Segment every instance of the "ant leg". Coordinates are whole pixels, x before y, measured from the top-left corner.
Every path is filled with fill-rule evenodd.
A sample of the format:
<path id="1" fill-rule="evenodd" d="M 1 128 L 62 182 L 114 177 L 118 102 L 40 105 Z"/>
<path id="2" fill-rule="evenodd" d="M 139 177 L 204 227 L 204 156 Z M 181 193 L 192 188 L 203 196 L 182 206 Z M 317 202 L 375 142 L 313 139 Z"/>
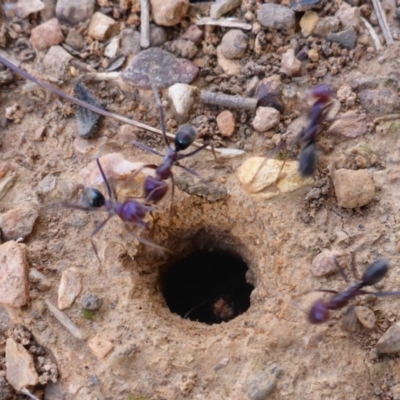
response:
<path id="1" fill-rule="evenodd" d="M 255 178 L 263 167 L 266 161 L 273 155 L 278 151 L 281 150 L 286 143 L 284 142 L 282 142 L 268 153 L 264 158 L 262 162 L 253 176 L 250 182 L 250 185 L 254 180 Z M 285 159 L 282 165 L 274 182 L 275 185 L 280 176 L 282 170 L 286 162 L 286 159 Z"/>
<path id="2" fill-rule="evenodd" d="M 96 228 L 92 233 L 91 236 L 91 244 L 97 259 L 98 259 L 100 266 L 101 264 L 100 258 L 99 258 L 97 249 L 94 243 L 93 238 L 106 224 L 112 217 L 114 215 L 111 215 L 97 227 Z"/>
<path id="3" fill-rule="evenodd" d="M 185 154 L 181 154 L 179 158 L 180 159 L 182 159 L 193 155 L 199 152 L 208 146 L 211 146 L 214 156 L 216 159 L 215 151 L 213 146 L 211 142 L 210 143 L 206 143 L 199 147 L 195 150 Z"/>
<path id="4" fill-rule="evenodd" d="M 157 106 L 159 110 L 160 121 L 160 125 L 164 140 L 167 147 L 171 150 L 173 150 L 172 149 L 169 144 L 166 133 L 165 123 L 164 112 L 158 92 L 157 88 L 154 83 L 152 79 L 146 74 L 149 81 L 149 83 L 153 91 Z"/>
<path id="5" fill-rule="evenodd" d="M 321 292 L 334 294 L 338 294 L 339 292 L 333 290 L 323 289 L 316 289 L 311 291 L 312 292 Z"/>
<path id="6" fill-rule="evenodd" d="M 359 295 L 373 295 L 379 297 L 384 297 L 391 296 L 400 295 L 400 291 L 381 292 L 369 292 L 364 290 L 360 290 L 356 293 Z"/>
<path id="7" fill-rule="evenodd" d="M 157 155 L 161 157 L 164 157 L 164 155 L 153 149 L 148 146 L 136 141 L 133 141 L 130 143 L 142 149 Z"/>
<path id="8" fill-rule="evenodd" d="M 171 191 L 171 201 L 169 213 L 169 219 L 173 218 L 172 217 L 172 212 L 173 202 L 175 190 L 175 180 L 172 172 L 171 170 L 170 176 L 172 184 Z"/>
<path id="9" fill-rule="evenodd" d="M 174 164 L 177 166 L 178 166 L 186 171 L 191 174 L 204 181 L 204 178 L 193 170 L 189 168 L 178 163 Z"/>
<path id="10" fill-rule="evenodd" d="M 107 211 L 106 209 L 96 208 L 82 206 L 66 203 L 68 202 L 63 202 L 59 203 L 56 203 L 45 207 L 49 208 L 58 207 L 60 206 L 63 207 L 76 209 L 84 211 Z"/>
<path id="11" fill-rule="evenodd" d="M 126 231 L 141 243 L 154 248 L 163 252 L 167 252 L 172 254 L 172 251 L 151 241 L 144 238 L 134 233 L 130 230 L 128 229 L 127 224 L 124 224 Z"/>
<path id="12" fill-rule="evenodd" d="M 157 165 L 153 164 L 145 164 L 137 170 L 131 175 L 129 177 L 125 182 L 124 186 L 128 184 L 131 181 L 145 168 L 157 169 L 158 167 Z M 134 198 L 144 198 L 144 196 L 139 196 L 141 197 L 131 197 Z"/>
<path id="13" fill-rule="evenodd" d="M 344 281 L 348 283 L 349 281 L 347 276 L 344 271 L 344 270 L 340 265 L 337 260 L 337 258 L 335 255 L 334 259 L 336 266 L 340 274 L 344 280 Z"/>
<path id="14" fill-rule="evenodd" d="M 361 279 L 356 269 L 355 255 L 355 251 L 352 251 L 351 254 L 351 263 L 353 278 L 354 276 L 355 280 L 361 281 Z"/>
<path id="15" fill-rule="evenodd" d="M 98 157 L 97 159 L 96 157 L 96 162 L 100 171 L 102 177 L 104 182 L 107 189 L 108 195 L 110 200 L 113 199 L 116 201 L 117 201 L 117 197 L 114 191 L 112 191 L 108 181 L 103 170 Z"/>

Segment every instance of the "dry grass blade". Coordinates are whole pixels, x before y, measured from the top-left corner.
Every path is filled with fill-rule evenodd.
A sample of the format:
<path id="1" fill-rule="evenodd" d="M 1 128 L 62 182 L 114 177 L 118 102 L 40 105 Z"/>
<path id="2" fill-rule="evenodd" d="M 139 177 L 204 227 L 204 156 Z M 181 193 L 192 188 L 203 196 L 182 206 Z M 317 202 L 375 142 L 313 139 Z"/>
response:
<path id="1" fill-rule="evenodd" d="M 112 119 L 155 133 L 162 136 L 162 132 L 161 130 L 139 122 L 134 120 L 129 119 L 87 103 L 74 97 L 51 85 L 37 78 L 13 64 L 1 56 L 0 57 L 0 63 L 25 78 L 61 97 L 73 103 L 99 114 Z M 225 149 L 215 148 L 214 151 L 223 155 L 228 152 L 232 156 L 229 150 L 234 150 L 237 152 L 233 152 L 234 156 L 240 155 L 244 153 L 244 150 L 238 151 L 235 149 Z M 199 147 L 203 146 L 203 143 L 197 142 L 193 142 L 192 145 Z M 175 135 L 167 132 L 166 136 L 172 139 L 175 139 Z M 115 80 L 115 76 L 119 76 L 119 73 L 111 73 Z M 211 147 L 209 146 L 205 149 L 212 151 Z"/>

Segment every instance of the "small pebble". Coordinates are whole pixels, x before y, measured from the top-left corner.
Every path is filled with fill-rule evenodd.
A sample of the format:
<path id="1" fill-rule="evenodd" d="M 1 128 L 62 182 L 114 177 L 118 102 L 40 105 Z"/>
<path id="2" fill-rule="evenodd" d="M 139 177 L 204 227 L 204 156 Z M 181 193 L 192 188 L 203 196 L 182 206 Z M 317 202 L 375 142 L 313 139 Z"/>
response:
<path id="1" fill-rule="evenodd" d="M 306 37 L 310 36 L 312 34 L 319 19 L 319 17 L 317 13 L 313 11 L 307 11 L 303 16 L 300 21 L 300 25 L 302 33 L 303 36 Z"/>
<path id="2" fill-rule="evenodd" d="M 99 309 L 102 305 L 103 301 L 100 297 L 93 293 L 89 293 L 85 295 L 81 301 L 81 303 L 82 307 L 86 309 L 91 311 L 95 311 Z"/>
<path id="3" fill-rule="evenodd" d="M 259 10 L 257 15 L 257 19 L 264 27 L 276 29 L 283 29 L 288 30 L 294 28 L 295 24 L 295 13 L 289 8 L 281 5 L 273 4 L 263 4 Z"/>
<path id="4" fill-rule="evenodd" d="M 63 271 L 60 282 L 58 290 L 58 308 L 61 310 L 68 308 L 72 305 L 75 299 L 79 294 L 82 288 L 81 279 L 79 271 L 75 268 L 70 268 L 70 269 Z"/>
<path id="5" fill-rule="evenodd" d="M 311 273 L 315 276 L 319 277 L 331 274 L 338 271 L 337 261 L 337 257 L 338 257 L 340 253 L 326 249 L 323 250 L 316 256 L 312 262 L 311 269 Z"/>
<path id="6" fill-rule="evenodd" d="M 153 19 L 157 25 L 166 26 L 173 26 L 179 24 L 186 15 L 189 8 L 189 0 L 150 0 L 151 7 Z"/>
<path id="7" fill-rule="evenodd" d="M 335 16 L 338 17 L 344 27 L 348 27 L 350 26 L 354 27 L 357 31 L 360 31 L 361 23 L 361 15 L 360 8 L 358 7 L 350 7 L 349 8 L 347 4 L 342 4 L 339 9 Z"/>
<path id="8" fill-rule="evenodd" d="M 328 34 L 333 33 L 338 31 L 340 26 L 340 19 L 334 16 L 328 16 L 330 17 L 325 17 L 321 18 L 318 20 L 313 32 L 314 35 L 322 37 L 327 37 Z"/>
<path id="9" fill-rule="evenodd" d="M 248 43 L 248 37 L 245 33 L 238 29 L 232 29 L 227 32 L 223 37 L 221 43 L 221 52 L 226 58 L 231 59 L 242 58 L 245 54 L 247 49 Z"/>
<path id="10" fill-rule="evenodd" d="M 302 64 L 300 60 L 298 60 L 293 49 L 289 49 L 282 55 L 281 66 L 281 70 L 289 76 L 294 76 L 298 74 L 301 70 L 301 68 Z"/>
<path id="11" fill-rule="evenodd" d="M 43 2 L 39 0 L 18 0 L 17 4 L 17 8 L 16 12 L 18 17 L 23 19 L 27 17 L 31 14 L 39 12 L 43 10 L 45 6 Z"/>
<path id="12" fill-rule="evenodd" d="M 121 34 L 120 47 L 120 51 L 122 55 L 128 56 L 132 56 L 136 55 L 141 51 L 140 42 L 140 33 L 132 29 L 126 29 L 122 30 Z"/>
<path id="13" fill-rule="evenodd" d="M 398 321 L 388 329 L 381 337 L 377 343 L 375 349 L 378 354 L 387 354 L 398 353 L 400 350 L 400 324 Z"/>
<path id="14" fill-rule="evenodd" d="M 327 40 L 333 42 L 341 44 L 344 47 L 348 49 L 354 49 L 356 44 L 357 38 L 357 33 L 354 27 L 350 26 L 343 30 L 335 33 L 329 33 L 327 36 Z"/>
<path id="15" fill-rule="evenodd" d="M 52 19 L 32 29 L 31 34 L 30 40 L 33 48 L 40 50 L 44 50 L 52 46 L 57 45 L 63 42 L 64 38 L 61 28 L 57 18 L 52 18 Z"/>
<path id="16" fill-rule="evenodd" d="M 111 18 L 99 12 L 95 12 L 91 18 L 88 30 L 88 35 L 95 40 L 104 41 L 117 34 L 118 32 L 118 24 Z"/>
<path id="17" fill-rule="evenodd" d="M 266 132 L 274 127 L 279 124 L 280 120 L 280 113 L 275 108 L 271 107 L 257 107 L 256 114 L 252 124 L 254 129 L 260 132 Z"/>
<path id="18" fill-rule="evenodd" d="M 57 78 L 64 79 L 65 72 L 70 70 L 69 62 L 73 58 L 71 54 L 66 51 L 63 47 L 59 46 L 52 46 L 47 52 L 44 58 L 43 64 L 47 71 L 45 72 L 50 76 Z"/>
<path id="19" fill-rule="evenodd" d="M 100 336 L 100 332 L 97 335 L 88 341 L 88 345 L 89 347 L 92 351 L 95 356 L 100 359 L 103 359 L 113 350 L 114 346 L 110 341 L 105 339 Z"/>
<path id="20" fill-rule="evenodd" d="M 233 134 L 235 130 L 235 120 L 234 116 L 231 111 L 225 110 L 218 115 L 216 119 L 217 124 L 220 132 L 222 136 L 227 137 L 231 137 Z"/>
<path id="21" fill-rule="evenodd" d="M 196 44 L 200 44 L 201 41 L 203 37 L 203 31 L 196 25 L 192 25 L 182 34 L 181 39 L 183 39 L 191 41 Z"/>
<path id="22" fill-rule="evenodd" d="M 0 215 L 0 226 L 7 241 L 8 240 L 15 240 L 27 237 L 32 231 L 35 223 L 39 215 L 37 210 L 33 208 L 17 208 Z"/>
<path id="23" fill-rule="evenodd" d="M 28 352 L 22 344 L 18 343 L 13 338 L 9 338 L 6 340 L 5 353 L 5 357 L 6 377 L 8 382 L 18 393 L 24 388 L 31 388 L 36 386 L 39 382 L 39 377 L 36 371 L 32 355 Z"/>
<path id="24" fill-rule="evenodd" d="M 83 38 L 83 36 L 74 29 L 70 29 L 67 36 L 65 40 L 65 43 L 73 49 L 79 51 L 83 48 L 84 43 Z"/>
<path id="25" fill-rule="evenodd" d="M 105 56 L 111 59 L 115 57 L 118 53 L 120 44 L 120 38 L 117 36 L 111 39 L 106 47 L 105 46 L 104 52 L 104 56 Z"/>
<path id="26" fill-rule="evenodd" d="M 359 321 L 365 328 L 369 329 L 373 329 L 375 325 L 376 321 L 376 317 L 373 311 L 367 307 L 361 306 L 356 306 L 355 309 L 355 313 Z"/>
<path id="27" fill-rule="evenodd" d="M 150 40 L 151 46 L 156 47 L 162 46 L 167 40 L 167 33 L 165 29 L 163 27 L 152 24 L 150 28 Z"/>
<path id="28" fill-rule="evenodd" d="M 176 111 L 180 116 L 187 117 L 189 114 L 194 103 L 196 96 L 197 88 L 186 84 L 177 83 L 168 88 L 168 95 L 172 102 Z"/>
<path id="29" fill-rule="evenodd" d="M 86 108 L 79 106 L 78 105 L 76 113 L 76 121 L 78 133 L 82 138 L 87 139 L 91 138 L 97 134 L 99 126 L 102 119 L 102 116 Z M 93 94 L 82 82 L 78 81 L 75 85 L 74 89 L 75 95 L 78 99 L 86 102 L 92 105 L 101 108 L 103 107 Z"/>
<path id="30" fill-rule="evenodd" d="M 359 114 L 355 111 L 351 110 L 341 115 L 338 119 L 334 121 L 328 129 L 326 133 L 337 135 L 347 139 L 353 139 L 362 135 L 367 134 L 368 130 L 367 122 L 365 118 L 365 115 L 363 116 Z"/>
<path id="31" fill-rule="evenodd" d="M 281 178 L 277 181 L 276 188 L 274 184 L 284 161 L 273 159 L 266 159 L 263 157 L 253 157 L 248 159 L 238 168 L 238 178 L 246 192 L 262 199 L 268 199 L 276 196 L 282 193 L 294 191 L 313 182 L 313 178 L 304 179 L 298 172 L 298 161 L 287 160 L 281 172 Z M 260 169 L 261 163 L 263 165 Z"/>
<path id="32" fill-rule="evenodd" d="M 344 169 L 340 169 L 333 172 L 333 183 L 339 207 L 347 208 L 351 209 L 364 206 L 371 202 L 375 196 L 375 185 L 371 174 L 367 169 L 357 171 Z"/>
<path id="33" fill-rule="evenodd" d="M 21 307 L 27 304 L 29 300 L 29 283 L 27 278 L 28 264 L 26 257 L 26 246 L 12 241 L 8 241 L 0 246 L 0 304 L 13 307 Z"/>
<path id="34" fill-rule="evenodd" d="M 241 71 L 242 71 L 242 67 L 239 61 L 231 59 L 226 58 L 222 53 L 221 48 L 221 46 L 217 46 L 217 60 L 218 64 L 223 70 L 226 74 L 235 76 L 236 75 L 240 75 Z"/>
<path id="35" fill-rule="evenodd" d="M 267 396 L 275 389 L 276 385 L 276 379 L 274 375 L 263 370 L 259 370 L 251 374 L 250 377 L 246 380 L 247 392 L 248 395 L 251 400 L 266 400 Z"/>
<path id="36" fill-rule="evenodd" d="M 191 59 L 195 56 L 198 50 L 196 46 L 192 41 L 182 39 L 179 39 L 168 42 L 167 41 L 164 45 L 165 50 L 166 50 L 174 54 L 175 56 L 184 58 Z"/>
<path id="37" fill-rule="evenodd" d="M 223 15 L 236 8 L 238 8 L 241 4 L 241 0 L 217 0 L 212 3 L 210 11 L 210 17 L 214 19 L 218 19 Z"/>
<path id="38" fill-rule="evenodd" d="M 123 79 L 145 89 L 149 88 L 148 81 L 149 77 L 158 88 L 165 88 L 177 83 L 184 83 L 189 84 L 198 76 L 199 68 L 189 60 L 177 58 L 173 54 L 155 47 L 153 47 L 141 52 L 133 58 L 122 74 Z M 158 68 L 161 64 L 164 68 Z"/>
<path id="39" fill-rule="evenodd" d="M 39 290 L 44 291 L 48 290 L 52 287 L 52 283 L 50 279 L 49 279 L 43 274 L 41 272 L 34 268 L 30 268 L 29 273 L 29 280 L 30 282 L 35 284 L 35 285 Z"/>
<path id="40" fill-rule="evenodd" d="M 400 98 L 395 91 L 388 88 L 383 89 L 365 89 L 358 93 L 358 98 L 360 102 L 360 105 L 370 113 L 376 113 L 372 115 L 382 115 L 395 113 L 400 111 Z"/>
<path id="41" fill-rule="evenodd" d="M 95 0 L 57 0 L 56 9 L 56 14 L 59 19 L 72 25 L 75 25 L 81 22 L 89 21 L 93 14 L 95 5 Z"/>

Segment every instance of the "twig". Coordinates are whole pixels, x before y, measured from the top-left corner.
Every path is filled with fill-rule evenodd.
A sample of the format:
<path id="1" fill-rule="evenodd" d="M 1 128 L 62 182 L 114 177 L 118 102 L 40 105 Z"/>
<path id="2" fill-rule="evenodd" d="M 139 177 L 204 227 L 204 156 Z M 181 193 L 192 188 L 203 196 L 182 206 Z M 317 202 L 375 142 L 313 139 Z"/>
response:
<path id="1" fill-rule="evenodd" d="M 365 18 L 361 17 L 361 19 L 364 23 L 375 45 L 377 51 L 381 51 L 383 48 L 378 36 L 372 26 Z"/>
<path id="2" fill-rule="evenodd" d="M 21 393 L 25 395 L 31 399 L 34 400 L 39 400 L 39 398 L 30 393 L 26 388 L 22 388 L 21 391 Z"/>
<path id="3" fill-rule="evenodd" d="M 221 18 L 217 20 L 213 19 L 210 17 L 197 17 L 197 20 L 195 20 L 196 25 L 206 25 L 217 26 L 235 28 L 247 30 L 251 30 L 252 29 L 252 25 L 233 18 Z"/>
<path id="4" fill-rule="evenodd" d="M 391 32 L 389 28 L 381 5 L 379 0 L 372 0 L 372 1 L 376 15 L 384 37 L 387 45 L 392 45 L 394 42 Z"/>
<path id="5" fill-rule="evenodd" d="M 0 56 L 0 63 L 1 63 L 18 74 L 42 87 L 71 102 L 99 114 L 136 127 L 161 135 L 162 135 L 162 131 L 158 129 L 131 119 L 126 118 L 87 103 L 72 96 L 51 85 L 37 78 L 13 64 L 4 58 Z M 244 154 L 244 150 L 228 149 L 214 148 L 214 151 L 222 155 L 229 154 L 230 157 Z M 112 76 L 112 80 L 119 76 L 119 73 L 105 73 L 106 76 Z M 198 141 L 191 143 L 196 147 L 200 147 L 204 145 Z M 170 139 L 175 139 L 175 135 L 167 132 L 166 134 Z M 209 146 L 205 148 L 211 152 L 212 150 Z"/>
<path id="6" fill-rule="evenodd" d="M 230 108 L 251 110 L 255 110 L 257 106 L 258 100 L 254 98 L 244 98 L 244 97 L 228 95 L 224 94 L 205 91 L 201 91 L 200 98 L 202 103 L 215 105 Z"/>
<path id="7" fill-rule="evenodd" d="M 48 300 L 46 298 L 45 302 L 49 310 L 60 323 L 72 334 L 75 338 L 83 340 L 85 339 L 85 335 L 84 334 L 67 316 Z"/>
<path id="8" fill-rule="evenodd" d="M 393 120 L 400 119 L 400 114 L 390 114 L 376 118 L 373 120 L 373 124 L 377 124 L 381 122 Z"/>
<path id="9" fill-rule="evenodd" d="M 142 48 L 147 48 L 150 46 L 150 42 L 149 38 L 150 36 L 149 15 L 149 0 L 141 0 L 141 37 L 140 44 Z"/>

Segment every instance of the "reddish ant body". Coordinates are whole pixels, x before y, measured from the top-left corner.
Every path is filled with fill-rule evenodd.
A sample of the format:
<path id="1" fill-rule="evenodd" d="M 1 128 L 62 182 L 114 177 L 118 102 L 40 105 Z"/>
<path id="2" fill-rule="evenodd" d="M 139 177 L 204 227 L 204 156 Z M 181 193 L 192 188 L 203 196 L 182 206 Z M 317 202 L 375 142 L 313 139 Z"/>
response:
<path id="1" fill-rule="evenodd" d="M 389 267 L 388 260 L 378 260 L 369 265 L 365 271 L 360 282 L 356 282 L 343 292 L 339 292 L 325 289 L 318 289 L 317 291 L 335 294 L 327 302 L 319 298 L 313 305 L 308 314 L 308 319 L 310 323 L 317 324 L 325 322 L 329 320 L 330 316 L 329 310 L 336 310 L 344 307 L 353 299 L 357 296 L 370 294 L 379 297 L 391 296 L 396 295 L 400 295 L 400 291 L 386 292 L 370 292 L 362 289 L 366 286 L 371 286 L 381 281 L 388 271 Z M 348 281 L 341 267 L 337 264 L 338 269 L 346 281 Z"/>
<path id="2" fill-rule="evenodd" d="M 156 204 L 164 197 L 168 190 L 168 185 L 166 180 L 171 179 L 172 183 L 171 196 L 171 207 L 173 202 L 175 186 L 174 176 L 172 172 L 172 167 L 177 166 L 198 177 L 200 176 L 194 171 L 180 164 L 179 161 L 185 158 L 192 156 L 207 147 L 209 143 L 204 144 L 195 150 L 184 155 L 179 152 L 186 149 L 196 140 L 197 133 L 194 127 L 188 124 L 182 125 L 179 127 L 174 140 L 174 149 L 170 146 L 167 138 L 164 119 L 164 114 L 160 98 L 156 88 L 152 82 L 151 85 L 159 110 L 161 131 L 163 135 L 164 141 L 167 147 L 167 153 L 164 155 L 153 149 L 143 144 L 136 141 L 131 141 L 135 146 L 164 158 L 164 162 L 160 165 L 150 164 L 145 165 L 133 174 L 131 179 L 139 173 L 145 167 L 155 169 L 155 177 L 147 176 L 144 183 L 144 197 L 146 202 Z"/>
<path id="3" fill-rule="evenodd" d="M 63 205 L 67 207 L 88 211 L 92 211 L 98 209 L 102 209 L 108 212 L 109 216 L 94 230 L 91 236 L 91 240 L 92 246 L 97 258 L 99 259 L 96 247 L 93 241 L 93 237 L 99 232 L 114 215 L 118 215 L 122 222 L 134 224 L 143 228 L 149 227 L 143 219 L 147 213 L 154 210 L 154 207 L 146 205 L 136 200 L 128 200 L 124 202 L 119 202 L 116 195 L 112 190 L 101 166 L 99 159 L 95 159 L 105 185 L 107 189 L 108 199 L 97 189 L 89 187 L 85 188 L 83 192 L 83 200 L 87 206 L 70 205 L 65 203 Z M 158 245 L 135 234 L 130 232 L 138 241 L 145 244 L 163 251 L 168 250 L 163 247 Z"/>

